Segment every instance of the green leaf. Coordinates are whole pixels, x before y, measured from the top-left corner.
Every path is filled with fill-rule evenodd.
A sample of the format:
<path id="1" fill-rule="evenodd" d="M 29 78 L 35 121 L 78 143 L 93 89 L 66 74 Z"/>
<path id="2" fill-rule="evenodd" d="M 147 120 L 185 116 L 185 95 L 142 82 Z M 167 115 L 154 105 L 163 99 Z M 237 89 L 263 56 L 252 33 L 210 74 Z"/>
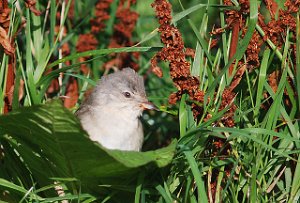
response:
<path id="1" fill-rule="evenodd" d="M 297 21 L 296 28 L 298 35 L 298 37 L 296 39 L 296 53 L 299 53 L 297 54 L 296 55 L 296 70 L 300 70 L 300 54 L 299 56 L 300 50 L 300 36 L 299 38 L 300 32 L 300 19 L 299 15 L 300 15 L 298 11 L 297 17 Z M 299 92 L 300 90 L 300 71 L 296 71 L 296 84 L 297 92 Z M 298 106 L 300 110 L 300 94 L 298 94 Z"/>
<path id="2" fill-rule="evenodd" d="M 261 105 L 261 101 L 263 97 L 263 91 L 264 83 L 266 79 L 266 74 L 268 66 L 268 62 L 270 54 L 270 49 L 266 49 L 264 52 L 263 58 L 261 64 L 261 66 L 259 71 L 259 75 L 257 91 L 256 98 L 256 109 L 254 111 L 255 116 L 257 116 L 259 113 L 260 108 L 259 108 Z"/>
<path id="3" fill-rule="evenodd" d="M 132 52 L 143 52 L 160 51 L 158 50 L 162 48 L 160 47 L 123 47 L 121 48 L 116 48 L 104 49 L 94 50 L 83 52 L 73 54 L 63 58 L 55 61 L 47 66 L 47 69 L 49 69 L 61 63 L 63 63 L 70 60 L 77 59 L 80 57 L 95 56 L 107 55 L 111 53 Z"/>
<path id="4" fill-rule="evenodd" d="M 196 184 L 198 188 L 197 189 L 198 196 L 198 200 L 200 203 L 204 203 L 208 202 L 208 199 L 206 194 L 205 185 L 203 180 L 201 176 L 202 172 L 203 171 L 199 170 L 197 163 L 191 152 L 192 151 L 184 151 L 184 153 L 189 164 L 192 172 L 195 179 Z"/>
<path id="5" fill-rule="evenodd" d="M 28 191 L 22 187 L 19 186 L 4 179 L 0 178 L 0 187 L 3 188 L 7 189 L 11 189 L 18 192 L 25 194 Z"/>
<path id="6" fill-rule="evenodd" d="M 186 109 L 187 107 L 186 102 L 187 96 L 188 95 L 184 94 L 181 99 L 180 103 L 179 112 L 179 116 L 180 132 L 180 137 L 184 136 L 186 133 L 186 128 L 188 127 L 187 124 L 187 109 Z"/>
<path id="7" fill-rule="evenodd" d="M 32 57 L 31 52 L 32 48 L 31 43 L 31 28 L 30 24 L 31 24 L 30 18 L 30 14 L 29 9 L 26 9 L 26 15 L 27 19 L 26 28 L 26 49 L 28 50 L 26 53 L 26 72 L 28 81 L 28 85 L 30 93 L 29 97 L 33 100 L 31 101 L 35 104 L 39 104 L 40 102 L 38 99 L 36 89 L 34 78 L 34 73 L 35 71 Z"/>
<path id="8" fill-rule="evenodd" d="M 212 7 L 219 8 L 220 10 L 224 9 L 225 10 L 238 10 L 239 8 L 240 7 L 231 6 L 227 6 L 216 4 L 198 4 L 196 5 L 191 7 L 187 9 L 180 12 L 173 16 L 172 23 L 175 23 L 183 18 L 196 11 L 202 8 L 208 7 Z"/>
<path id="9" fill-rule="evenodd" d="M 290 198 L 289 202 L 293 202 L 298 200 L 299 199 L 300 183 L 300 157 L 298 157 L 298 159 L 297 164 L 295 168 L 295 172 L 293 178 L 292 186 L 290 194 Z"/>
<path id="10" fill-rule="evenodd" d="M 41 105 L 24 108 L 7 115 L 0 117 L 0 130 L 4 133 L 0 139 L 5 139 L 13 145 L 20 156 L 31 171 L 34 179 L 39 182 L 40 186 L 46 186 L 61 178 L 76 178 L 77 181 L 73 181 L 71 185 L 73 190 L 77 190 L 80 184 L 81 190 L 99 195 L 107 192 L 108 188 L 99 187 L 99 185 L 113 185 L 115 184 L 128 187 L 136 181 L 138 172 L 141 171 L 151 174 L 154 169 L 158 167 L 163 167 L 169 164 L 172 160 L 175 150 L 177 144 L 176 139 L 167 147 L 153 151 L 140 152 L 113 150 L 105 149 L 97 143 L 91 141 L 85 131 L 82 129 L 78 120 L 69 110 L 62 107 L 61 102 L 53 101 L 45 105 Z"/>

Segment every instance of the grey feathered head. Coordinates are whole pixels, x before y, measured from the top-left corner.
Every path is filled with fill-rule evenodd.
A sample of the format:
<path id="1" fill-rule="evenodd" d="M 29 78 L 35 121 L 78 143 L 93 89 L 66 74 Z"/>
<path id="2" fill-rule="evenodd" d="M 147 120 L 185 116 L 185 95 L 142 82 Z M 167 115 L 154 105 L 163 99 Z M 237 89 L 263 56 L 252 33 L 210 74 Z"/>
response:
<path id="1" fill-rule="evenodd" d="M 144 109 L 155 109 L 155 106 L 148 101 L 145 90 L 143 77 L 138 75 L 133 69 L 129 68 L 125 68 L 120 71 L 107 75 L 102 77 L 91 96 L 98 100 L 97 102 L 105 102 L 109 105 L 113 105 L 114 101 L 118 103 L 118 107 L 122 108 L 127 107 L 132 107 L 140 112 Z"/>
<path id="2" fill-rule="evenodd" d="M 120 71 L 102 77 L 100 81 L 97 86 L 99 88 L 103 90 L 105 88 L 106 90 L 113 91 L 120 91 L 124 92 L 127 91 L 130 93 L 132 92 L 137 93 L 141 96 L 146 96 L 145 90 L 144 87 L 144 82 L 143 77 L 138 75 L 133 69 L 129 68 L 125 68 Z"/>

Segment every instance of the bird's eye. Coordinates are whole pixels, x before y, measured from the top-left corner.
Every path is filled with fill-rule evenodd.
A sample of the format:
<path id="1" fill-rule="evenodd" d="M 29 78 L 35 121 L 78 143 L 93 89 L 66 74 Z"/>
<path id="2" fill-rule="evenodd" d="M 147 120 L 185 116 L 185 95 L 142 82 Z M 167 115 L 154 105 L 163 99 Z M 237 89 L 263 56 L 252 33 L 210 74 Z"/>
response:
<path id="1" fill-rule="evenodd" d="M 132 95 L 128 92 L 125 92 L 123 93 L 126 98 L 130 98 L 131 96 Z"/>

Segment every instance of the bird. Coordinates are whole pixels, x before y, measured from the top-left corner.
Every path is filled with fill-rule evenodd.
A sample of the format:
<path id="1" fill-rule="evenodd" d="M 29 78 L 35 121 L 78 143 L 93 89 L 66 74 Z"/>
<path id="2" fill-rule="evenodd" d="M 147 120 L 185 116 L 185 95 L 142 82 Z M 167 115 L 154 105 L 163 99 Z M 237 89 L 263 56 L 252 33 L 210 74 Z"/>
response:
<path id="1" fill-rule="evenodd" d="M 143 77 L 130 68 L 124 68 L 121 70 L 101 77 L 101 78 L 89 96 L 80 106 L 75 115 L 78 117 L 83 128 L 88 134 L 91 140 L 97 142 L 104 147 L 108 149 L 114 149 L 126 151 L 140 151 L 142 147 L 144 137 L 143 128 L 140 117 L 145 109 L 153 109 L 157 110 L 157 107 L 147 99 L 145 90 Z"/>

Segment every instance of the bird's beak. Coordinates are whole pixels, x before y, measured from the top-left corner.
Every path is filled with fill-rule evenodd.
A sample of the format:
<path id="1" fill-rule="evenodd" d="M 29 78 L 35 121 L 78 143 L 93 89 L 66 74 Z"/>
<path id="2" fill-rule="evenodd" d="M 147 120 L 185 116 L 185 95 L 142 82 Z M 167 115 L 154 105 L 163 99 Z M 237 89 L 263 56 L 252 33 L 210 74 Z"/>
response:
<path id="1" fill-rule="evenodd" d="M 154 104 L 148 101 L 141 103 L 141 105 L 140 105 L 143 110 L 159 110 Z"/>

